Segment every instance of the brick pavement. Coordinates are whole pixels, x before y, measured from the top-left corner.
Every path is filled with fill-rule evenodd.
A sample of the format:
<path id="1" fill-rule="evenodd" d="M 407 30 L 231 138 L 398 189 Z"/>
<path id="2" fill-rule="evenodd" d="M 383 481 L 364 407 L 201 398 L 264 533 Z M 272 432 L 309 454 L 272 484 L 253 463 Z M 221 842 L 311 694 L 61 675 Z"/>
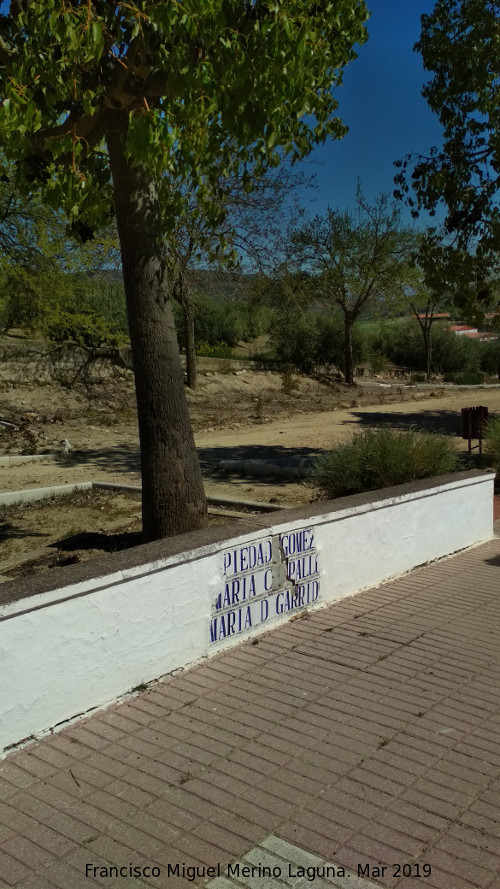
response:
<path id="1" fill-rule="evenodd" d="M 211 876 L 203 868 L 225 866 L 279 841 L 354 873 L 337 881 L 295 879 L 294 887 L 357 886 L 358 864 L 365 879 L 399 889 L 425 885 L 434 889 L 500 889 L 500 538 L 318 611 L 154 685 L 147 690 L 10 755 L 0 763 L 0 889 L 91 889 L 96 886 L 187 889 L 192 883 L 186 875 L 168 876 L 167 864 L 201 867 L 198 883 Z M 112 867 L 159 867 L 160 877 L 117 876 Z M 272 879 L 240 881 L 251 889 L 267 889 Z M 408 865 L 411 876 L 395 875 L 392 864 Z M 425 863 L 431 866 L 430 877 L 417 876 Z"/>

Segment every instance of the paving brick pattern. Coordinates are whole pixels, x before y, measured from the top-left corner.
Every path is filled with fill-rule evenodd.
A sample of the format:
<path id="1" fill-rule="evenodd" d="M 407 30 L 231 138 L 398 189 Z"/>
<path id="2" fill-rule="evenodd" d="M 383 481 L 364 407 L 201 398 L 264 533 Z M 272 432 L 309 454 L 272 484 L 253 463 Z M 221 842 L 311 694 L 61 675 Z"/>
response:
<path id="1" fill-rule="evenodd" d="M 168 875 L 167 864 L 185 863 L 201 868 L 195 882 L 206 882 L 203 869 L 226 865 L 262 851 L 271 840 L 349 869 L 354 875 L 344 883 L 354 889 L 360 864 L 366 879 L 391 888 L 500 889 L 500 543 L 498 539 L 296 620 L 151 687 L 144 692 L 14 753 L 0 762 L 0 889 L 91 889 L 95 886 L 186 889 L 194 884 L 184 875 Z M 102 876 L 107 868 L 158 866 L 160 877 Z M 319 878 L 301 883 L 319 889 L 332 885 Z M 429 877 L 418 876 L 425 863 L 432 868 Z M 97 870 L 86 876 L 87 863 Z"/>
<path id="2" fill-rule="evenodd" d="M 314 883 L 315 889 L 377 889 L 376 884 L 334 863 L 312 854 L 271 834 L 238 861 L 230 864 L 227 874 L 210 880 L 206 885 L 206 889 L 264 889 L 271 886 L 276 889 L 304 889 Z"/>

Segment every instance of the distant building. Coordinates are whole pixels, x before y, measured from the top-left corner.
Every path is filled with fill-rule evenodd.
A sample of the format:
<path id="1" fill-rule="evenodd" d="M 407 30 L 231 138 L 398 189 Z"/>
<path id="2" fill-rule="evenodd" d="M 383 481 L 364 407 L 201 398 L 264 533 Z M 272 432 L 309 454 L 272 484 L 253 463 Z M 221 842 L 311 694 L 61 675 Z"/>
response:
<path id="1" fill-rule="evenodd" d="M 431 318 L 434 320 L 443 321 L 450 320 L 450 313 L 433 313 Z M 424 320 L 431 315 L 431 312 L 427 317 L 425 313 L 419 313 L 415 316 L 419 319 Z"/>
<path id="2" fill-rule="evenodd" d="M 469 337 L 473 334 L 478 334 L 478 329 L 466 325 L 452 324 L 449 329 L 458 336 L 467 336 Z"/>
<path id="3" fill-rule="evenodd" d="M 458 336 L 463 336 L 483 342 L 498 340 L 500 337 L 500 333 L 489 332 L 485 331 L 479 331 L 477 327 L 473 327 L 465 324 L 451 324 L 446 326 L 451 332 Z M 432 321 L 448 322 L 452 319 L 449 313 L 442 312 L 432 314 Z M 424 320 L 430 317 L 430 313 L 427 317 L 425 313 L 417 313 L 414 317 L 420 320 Z M 490 320 L 496 316 L 496 313 L 491 313 L 485 316 L 485 320 Z"/>
<path id="4" fill-rule="evenodd" d="M 499 334 L 485 331 L 478 331 L 478 329 L 470 327 L 466 325 L 451 325 L 449 329 L 458 336 L 464 336 L 470 339 L 474 339 L 483 342 L 493 341 L 499 339 Z"/>

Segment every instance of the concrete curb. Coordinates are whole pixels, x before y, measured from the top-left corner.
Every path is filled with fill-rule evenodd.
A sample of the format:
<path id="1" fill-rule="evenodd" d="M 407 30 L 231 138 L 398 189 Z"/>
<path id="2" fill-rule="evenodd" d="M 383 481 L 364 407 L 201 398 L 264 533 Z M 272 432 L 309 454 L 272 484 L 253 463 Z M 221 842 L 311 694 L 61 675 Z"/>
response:
<path id="1" fill-rule="evenodd" d="M 94 489 L 98 490 L 121 491 L 140 496 L 142 491 L 141 486 L 104 482 L 85 481 L 62 485 L 0 493 L 0 506 L 7 506 L 70 495 L 78 491 Z M 274 512 L 283 509 L 292 508 L 287 504 L 278 504 L 260 503 L 256 501 L 247 501 L 234 498 L 212 497 L 207 497 L 207 502 L 211 505 L 231 508 L 239 506 L 264 512 Z"/>
<path id="2" fill-rule="evenodd" d="M 47 499 L 55 498 L 69 495 L 81 490 L 92 490 L 93 484 L 90 480 L 85 482 L 40 488 L 27 489 L 11 492 L 6 492 L 0 493 L 0 506 L 7 506 Z"/>
<path id="3" fill-rule="evenodd" d="M 0 457 L 0 466 L 19 465 L 26 463 L 36 462 L 46 460 L 52 461 L 63 456 L 62 452 L 59 453 L 55 452 L 45 454 L 27 455 L 20 455 L 4 456 Z"/>
<path id="4" fill-rule="evenodd" d="M 43 488 L 39 488 L 0 493 L 0 507 L 70 496 L 78 491 L 87 490 L 106 490 L 117 493 L 121 491 L 140 497 L 142 491 L 141 486 L 113 483 L 86 481 L 78 483 Z M 248 519 L 250 514 L 233 509 L 238 506 L 257 509 L 261 512 L 273 512 L 287 507 L 286 505 L 262 504 L 252 501 L 243 501 L 231 498 L 207 498 L 208 503 L 214 504 L 215 508 L 209 508 L 209 514 L 235 519 L 239 518 Z M 2 572 L 15 568 L 24 563 L 54 552 L 53 545 L 19 553 L 5 561 L 0 562 L 0 584 L 13 579 L 2 575 Z M 102 530 L 109 531 L 121 526 L 122 520 L 109 523 Z M 217 505 L 227 508 L 216 508 Z"/>

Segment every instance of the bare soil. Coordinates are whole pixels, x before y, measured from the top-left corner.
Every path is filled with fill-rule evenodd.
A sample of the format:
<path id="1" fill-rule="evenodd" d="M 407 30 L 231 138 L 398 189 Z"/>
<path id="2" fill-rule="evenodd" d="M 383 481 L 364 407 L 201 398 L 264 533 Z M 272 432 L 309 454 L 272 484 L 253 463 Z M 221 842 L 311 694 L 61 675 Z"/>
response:
<path id="1" fill-rule="evenodd" d="M 0 578 L 7 580 L 94 558 L 98 554 L 115 552 L 141 543 L 141 510 L 140 497 L 121 492 L 113 493 L 91 490 L 51 500 L 43 500 L 2 509 L 0 520 L 0 540 L 1 544 Z M 227 518 L 221 515 L 209 515 L 210 524 L 228 522 Z M 239 518 L 230 517 L 232 521 L 239 522 Z"/>
<path id="2" fill-rule="evenodd" d="M 460 408 L 484 403 L 492 413 L 500 412 L 500 387 L 463 388 L 441 384 L 410 386 L 407 380 L 362 378 L 353 390 L 337 382 L 254 370 L 242 363 L 203 360 L 197 392 L 186 391 L 208 495 L 287 505 L 311 502 L 318 496 L 308 483 L 226 475 L 217 470 L 221 460 L 281 459 L 316 455 L 363 428 L 383 425 L 439 431 L 455 436 L 458 451 L 466 450 L 461 436 Z M 60 459 L 16 465 L 0 465 L 0 492 L 67 484 L 88 480 L 140 485 L 139 451 L 132 372 L 103 360 L 82 375 L 63 376 L 56 380 L 37 374 L 37 368 L 46 366 L 43 342 L 24 340 L 20 337 L 0 338 L 0 420 L 13 425 L 0 425 L 0 455 L 60 452 Z M 73 534 L 91 531 L 102 536 L 93 540 L 87 535 L 85 547 L 70 552 L 56 546 L 56 564 L 131 543 L 138 543 L 140 506 L 138 499 L 122 494 L 104 496 L 95 492 L 50 504 L 0 510 L 0 575 L 11 575 L 19 569 L 3 570 L 4 561 Z M 70 444 L 69 456 L 63 456 L 64 441 Z M 51 562 L 42 556 L 45 568 Z"/>

